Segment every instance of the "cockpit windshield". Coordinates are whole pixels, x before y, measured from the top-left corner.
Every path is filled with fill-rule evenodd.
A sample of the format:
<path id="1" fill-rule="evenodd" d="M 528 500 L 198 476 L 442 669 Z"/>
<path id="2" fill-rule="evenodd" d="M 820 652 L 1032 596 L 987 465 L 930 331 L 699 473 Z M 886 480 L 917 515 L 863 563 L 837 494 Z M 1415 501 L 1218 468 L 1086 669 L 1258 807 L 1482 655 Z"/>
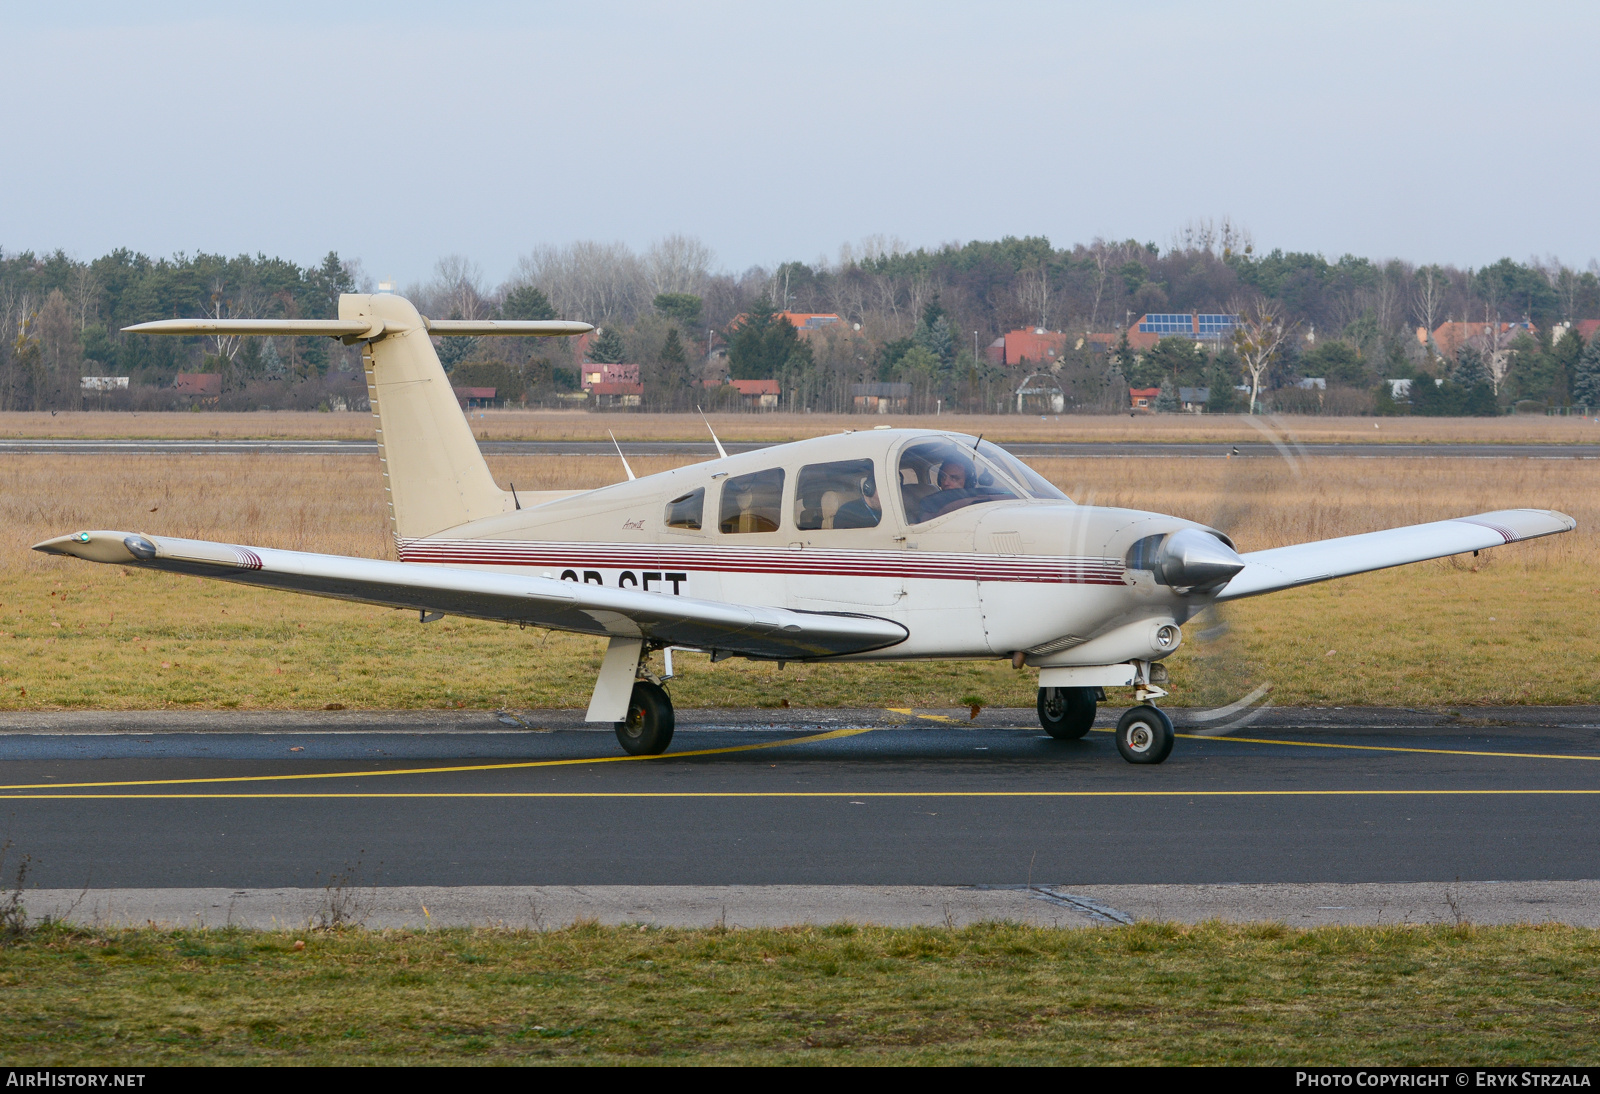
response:
<path id="1" fill-rule="evenodd" d="M 975 504 L 1030 498 L 1068 500 L 1063 493 L 1004 450 L 988 442 L 942 438 L 910 444 L 900 453 L 899 474 L 903 504 L 909 524 L 918 524 Z"/>

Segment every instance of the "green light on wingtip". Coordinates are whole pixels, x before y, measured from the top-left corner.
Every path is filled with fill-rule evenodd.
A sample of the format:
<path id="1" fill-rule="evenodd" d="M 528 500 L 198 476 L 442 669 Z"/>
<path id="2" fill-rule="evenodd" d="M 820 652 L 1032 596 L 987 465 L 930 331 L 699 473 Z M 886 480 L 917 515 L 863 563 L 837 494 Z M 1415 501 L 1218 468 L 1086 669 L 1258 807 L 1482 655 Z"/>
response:
<path id="1" fill-rule="evenodd" d="M 90 534 L 86 532 L 80 532 L 76 538 L 81 542 L 86 543 L 90 541 Z"/>

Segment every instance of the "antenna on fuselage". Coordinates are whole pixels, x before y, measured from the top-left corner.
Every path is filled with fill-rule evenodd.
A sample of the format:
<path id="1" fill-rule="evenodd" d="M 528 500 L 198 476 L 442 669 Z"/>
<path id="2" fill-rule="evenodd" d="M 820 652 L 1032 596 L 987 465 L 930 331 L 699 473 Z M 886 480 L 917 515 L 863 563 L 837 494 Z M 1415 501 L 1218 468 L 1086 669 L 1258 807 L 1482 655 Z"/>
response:
<path id="1" fill-rule="evenodd" d="M 608 429 L 608 435 L 610 435 L 620 459 L 621 459 L 629 481 L 635 480 L 636 476 L 621 450 L 620 446 L 611 430 Z"/>
<path id="2" fill-rule="evenodd" d="M 727 454 L 710 424 L 702 408 L 697 405 L 697 411 L 701 413 L 703 421 L 706 425 L 712 437 L 715 446 L 720 458 L 726 458 Z"/>

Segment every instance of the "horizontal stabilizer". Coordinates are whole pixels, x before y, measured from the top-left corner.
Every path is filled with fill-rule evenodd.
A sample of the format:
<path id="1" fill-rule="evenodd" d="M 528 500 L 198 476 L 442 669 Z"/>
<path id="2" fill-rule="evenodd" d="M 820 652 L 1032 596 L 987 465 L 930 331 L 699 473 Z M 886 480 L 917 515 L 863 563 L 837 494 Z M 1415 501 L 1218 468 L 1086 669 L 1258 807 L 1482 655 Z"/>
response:
<path id="1" fill-rule="evenodd" d="M 365 321 L 289 319 L 219 319 L 201 318 L 153 321 L 122 328 L 125 333 L 177 335 L 202 335 L 321 336 L 359 340 L 375 339 L 387 332 L 383 320 Z M 449 320 L 424 320 L 423 324 L 430 334 L 441 336 L 485 336 L 552 337 L 579 335 L 594 329 L 591 324 L 571 321 Z"/>
<path id="2" fill-rule="evenodd" d="M 1242 554 L 1245 566 L 1214 598 L 1219 601 L 1237 599 L 1351 575 L 1488 548 L 1573 530 L 1577 521 L 1565 514 L 1549 510 L 1521 509 L 1500 511 Z"/>
<path id="3" fill-rule="evenodd" d="M 240 583 L 405 609 L 529 625 L 600 636 L 633 638 L 767 659 L 797 660 L 861 652 L 895 645 L 907 638 L 907 629 L 892 621 L 868 615 L 802 612 L 763 606 L 730 604 L 659 593 L 517 575 L 134 534 L 118 531 L 89 531 L 37 543 L 35 550 L 94 561 L 209 577 Z"/>
<path id="4" fill-rule="evenodd" d="M 319 336 L 338 337 L 364 335 L 374 326 L 370 323 L 339 320 L 319 320 L 213 319 L 175 319 L 147 322 L 122 328 L 124 333 L 179 335 L 218 335 Z M 383 330 L 380 322 L 378 332 Z"/>
<path id="5" fill-rule="evenodd" d="M 581 335 L 594 329 L 591 324 L 581 322 L 552 320 L 544 321 L 478 320 L 438 320 L 424 319 L 426 326 L 430 334 L 442 336 L 497 336 L 544 337 Z"/>

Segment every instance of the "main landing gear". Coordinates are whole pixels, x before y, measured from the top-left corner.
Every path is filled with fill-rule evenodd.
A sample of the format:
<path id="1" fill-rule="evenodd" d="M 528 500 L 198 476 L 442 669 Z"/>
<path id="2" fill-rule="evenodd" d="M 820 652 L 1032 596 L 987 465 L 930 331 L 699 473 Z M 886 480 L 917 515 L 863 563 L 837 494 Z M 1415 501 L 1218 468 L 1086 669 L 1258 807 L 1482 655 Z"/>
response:
<path id="1" fill-rule="evenodd" d="M 1128 762 L 1138 764 L 1160 764 L 1169 756 L 1176 738 L 1172 721 L 1164 712 L 1145 702 L 1126 711 L 1119 720 L 1115 734 L 1118 751 Z M 1076 740 L 1086 735 L 1092 726 L 1098 702 L 1104 699 L 1103 690 L 1093 687 L 1053 687 L 1038 689 L 1037 709 L 1040 723 L 1049 735 L 1058 740 Z"/>
<path id="2" fill-rule="evenodd" d="M 1037 710 L 1041 725 L 1051 737 L 1060 740 L 1077 740 L 1087 734 L 1092 726 L 1097 707 L 1097 701 L 1103 698 L 1103 691 L 1094 687 L 1050 687 L 1038 689 Z"/>
<path id="3" fill-rule="evenodd" d="M 657 755 L 665 751 L 670 744 L 675 726 L 675 715 L 669 695 L 663 687 L 648 680 L 641 679 L 635 681 L 628 707 L 626 720 L 615 723 L 615 731 L 622 748 L 631 755 Z"/>

